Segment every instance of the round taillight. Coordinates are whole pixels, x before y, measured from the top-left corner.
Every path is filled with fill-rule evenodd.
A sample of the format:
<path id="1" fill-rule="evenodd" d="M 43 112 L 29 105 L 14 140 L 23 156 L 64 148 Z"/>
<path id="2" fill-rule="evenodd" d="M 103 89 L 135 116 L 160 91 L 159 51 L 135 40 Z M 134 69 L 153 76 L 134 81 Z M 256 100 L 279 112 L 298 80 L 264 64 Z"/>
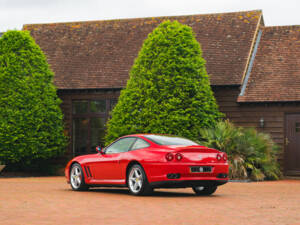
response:
<path id="1" fill-rule="evenodd" d="M 216 157 L 219 162 L 222 158 L 220 154 L 216 154 L 218 155 Z"/>
<path id="2" fill-rule="evenodd" d="M 176 160 L 179 161 L 183 158 L 182 154 L 178 153 L 175 155 Z"/>
<path id="3" fill-rule="evenodd" d="M 226 161 L 227 161 L 227 155 L 225 154 L 223 154 L 223 160 Z"/>
<path id="4" fill-rule="evenodd" d="M 172 161 L 174 157 L 172 153 L 167 153 L 166 156 L 165 156 L 167 161 Z"/>

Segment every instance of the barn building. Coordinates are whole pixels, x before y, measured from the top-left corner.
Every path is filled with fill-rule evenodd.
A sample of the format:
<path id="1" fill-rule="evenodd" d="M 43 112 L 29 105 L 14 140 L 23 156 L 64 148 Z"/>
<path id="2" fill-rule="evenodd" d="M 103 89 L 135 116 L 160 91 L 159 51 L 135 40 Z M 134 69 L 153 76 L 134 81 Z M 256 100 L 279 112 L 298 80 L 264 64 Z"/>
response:
<path id="1" fill-rule="evenodd" d="M 165 17 L 79 22 L 24 25 L 23 30 L 29 30 L 46 55 L 50 65 L 55 74 L 54 82 L 58 89 L 58 95 L 63 100 L 62 107 L 65 118 L 66 131 L 70 137 L 70 144 L 68 148 L 69 156 L 89 153 L 94 151 L 96 145 L 102 142 L 101 138 L 105 131 L 105 123 L 109 117 L 109 113 L 116 103 L 121 89 L 125 87 L 129 75 L 129 71 L 147 35 L 164 20 L 177 20 L 192 27 L 197 39 L 201 45 L 212 87 L 221 111 L 233 122 L 237 125 L 248 127 L 255 127 L 259 130 L 270 134 L 273 139 L 282 149 L 280 160 L 286 175 L 300 175 L 300 26 L 265 27 L 261 10 L 241 12 L 200 15 Z"/>

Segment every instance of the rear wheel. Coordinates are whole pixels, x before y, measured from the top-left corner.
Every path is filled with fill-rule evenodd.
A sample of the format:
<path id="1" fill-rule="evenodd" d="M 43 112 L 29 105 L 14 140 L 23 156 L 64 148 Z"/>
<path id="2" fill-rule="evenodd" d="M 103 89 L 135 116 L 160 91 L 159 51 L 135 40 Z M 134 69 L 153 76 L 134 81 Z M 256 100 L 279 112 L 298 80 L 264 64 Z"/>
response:
<path id="1" fill-rule="evenodd" d="M 79 163 L 74 163 L 71 168 L 70 175 L 70 183 L 73 190 L 78 191 L 83 191 L 88 190 L 88 185 L 85 184 L 83 171 Z"/>
<path id="2" fill-rule="evenodd" d="M 198 187 L 194 187 L 192 188 L 196 195 L 198 195 L 207 196 L 212 194 L 217 190 L 217 186 L 196 186 Z"/>
<path id="3" fill-rule="evenodd" d="M 127 182 L 130 193 L 134 195 L 146 195 L 151 194 L 153 190 L 150 186 L 147 179 L 146 175 L 142 167 L 138 164 L 134 164 L 129 170 L 127 177 Z"/>

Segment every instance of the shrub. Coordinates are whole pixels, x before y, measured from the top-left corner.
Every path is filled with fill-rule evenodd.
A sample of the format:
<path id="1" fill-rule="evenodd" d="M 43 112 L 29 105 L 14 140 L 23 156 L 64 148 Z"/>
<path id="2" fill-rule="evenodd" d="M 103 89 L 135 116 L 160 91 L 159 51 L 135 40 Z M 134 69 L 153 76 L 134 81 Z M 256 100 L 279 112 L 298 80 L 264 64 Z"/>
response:
<path id="1" fill-rule="evenodd" d="M 121 91 L 119 100 L 112 113 L 112 118 L 108 121 L 106 140 L 107 144 L 113 140 L 123 135 L 135 133 L 157 133 L 172 134 L 187 137 L 195 140 L 199 135 L 199 127 L 213 127 L 221 116 L 211 89 L 209 79 L 205 67 L 205 61 L 202 57 L 201 48 L 194 35 L 191 28 L 176 21 L 173 22 L 165 21 L 158 26 L 146 39 L 130 72 L 130 78 L 125 89 Z"/>
<path id="2" fill-rule="evenodd" d="M 244 179 L 248 178 L 254 180 L 263 180 L 265 179 L 276 180 L 280 178 L 281 174 L 279 166 L 276 157 L 279 148 L 274 143 L 268 134 L 260 133 L 253 128 L 248 128 L 236 127 L 228 121 L 223 122 L 219 121 L 214 129 L 203 129 L 200 131 L 201 135 L 201 144 L 218 149 L 227 153 L 230 166 L 230 177 L 233 179 Z"/>
<path id="3" fill-rule="evenodd" d="M 60 155 L 64 151 L 66 140 L 63 131 L 63 116 L 59 105 L 61 102 L 56 93 L 56 89 L 53 84 L 53 75 L 47 63 L 46 58 L 37 44 L 36 44 L 27 31 L 7 31 L 0 39 L 0 144 L 0 160 L 7 164 L 17 164 L 27 165 L 38 159 L 46 159 Z"/>

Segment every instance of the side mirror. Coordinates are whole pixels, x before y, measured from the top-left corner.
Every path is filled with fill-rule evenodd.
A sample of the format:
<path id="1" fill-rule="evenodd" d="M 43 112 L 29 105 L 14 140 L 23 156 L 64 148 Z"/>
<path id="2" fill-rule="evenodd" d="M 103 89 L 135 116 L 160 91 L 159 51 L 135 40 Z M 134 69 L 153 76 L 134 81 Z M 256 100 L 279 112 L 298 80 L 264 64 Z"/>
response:
<path id="1" fill-rule="evenodd" d="M 102 150 L 101 146 L 97 146 L 96 149 L 97 152 L 101 154 L 103 154 L 103 148 Z"/>

